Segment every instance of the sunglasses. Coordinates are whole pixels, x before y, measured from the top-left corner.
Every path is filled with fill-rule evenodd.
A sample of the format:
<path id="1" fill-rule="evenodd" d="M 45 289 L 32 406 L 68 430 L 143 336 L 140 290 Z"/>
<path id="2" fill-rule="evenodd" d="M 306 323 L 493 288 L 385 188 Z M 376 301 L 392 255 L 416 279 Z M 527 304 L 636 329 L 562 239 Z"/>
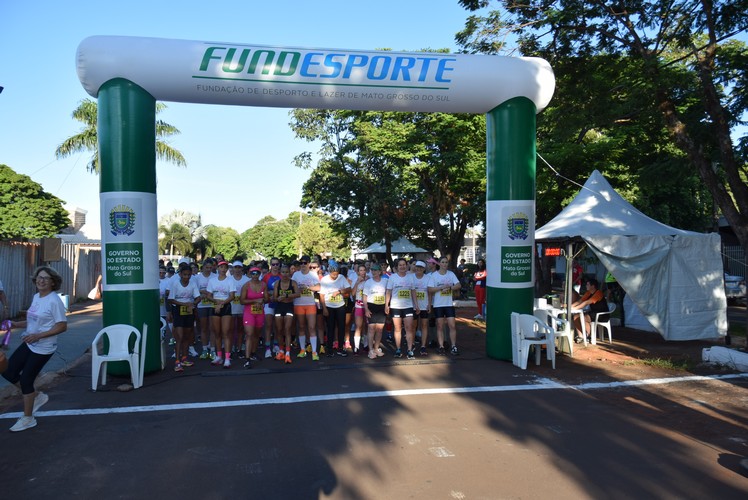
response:
<path id="1" fill-rule="evenodd" d="M 271 263 L 272 268 L 273 267 L 276 267 L 280 265 L 279 263 Z"/>
<path id="2" fill-rule="evenodd" d="M 252 271 L 251 270 L 250 275 L 258 275 L 261 273 L 257 271 Z"/>

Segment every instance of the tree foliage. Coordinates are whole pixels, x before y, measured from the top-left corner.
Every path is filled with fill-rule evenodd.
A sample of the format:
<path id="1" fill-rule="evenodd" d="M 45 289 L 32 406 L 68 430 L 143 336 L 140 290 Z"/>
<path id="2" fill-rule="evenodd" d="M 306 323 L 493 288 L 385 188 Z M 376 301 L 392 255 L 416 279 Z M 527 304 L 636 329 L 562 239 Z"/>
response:
<path id="1" fill-rule="evenodd" d="M 189 255 L 192 250 L 192 239 L 189 230 L 185 225 L 174 222 L 167 225 L 160 225 L 158 229 L 160 237 L 159 240 L 159 248 L 162 253 L 172 256 L 176 254 L 183 255 Z"/>
<path id="2" fill-rule="evenodd" d="M 17 173 L 6 165 L 0 163 L 0 239 L 25 239 L 51 237 L 59 233 L 70 224 L 67 212 L 63 207 L 63 201 L 43 190 L 41 185 L 33 181 L 30 177 Z"/>
<path id="3" fill-rule="evenodd" d="M 84 125 L 80 132 L 68 138 L 56 149 L 55 154 L 58 159 L 64 158 L 76 153 L 89 151 L 93 153 L 87 165 L 88 172 L 99 174 L 100 168 L 98 150 L 97 119 L 97 102 L 90 99 L 83 99 L 72 113 L 72 117 Z M 186 166 L 186 161 L 181 153 L 169 145 L 168 140 L 171 136 L 181 133 L 176 127 L 161 120 L 156 120 L 156 158 L 181 166 Z M 156 103 L 156 114 L 166 109 L 166 105 L 162 103 Z"/>
<path id="4" fill-rule="evenodd" d="M 704 185 L 738 236 L 744 248 L 748 248 L 748 186 L 746 178 L 745 136 L 734 144 L 730 133 L 745 122 L 748 58 L 745 45 L 734 37 L 746 33 L 748 0 L 705 0 L 635 1 L 623 3 L 608 3 L 585 0 L 531 0 L 521 2 L 506 0 L 488 16 L 472 16 L 457 38 L 468 51 L 497 50 L 508 33 L 516 35 L 521 54 L 544 57 L 556 68 L 600 57 L 608 58 L 618 73 L 609 83 L 607 92 L 599 93 L 604 84 L 585 93 L 619 111 L 619 120 L 632 120 L 646 124 L 639 129 L 642 134 L 654 132 L 660 148 L 651 140 L 644 159 L 648 161 L 641 179 L 670 182 L 675 194 L 702 193 Z M 472 11 L 494 5 L 489 0 L 459 0 L 460 4 Z M 663 137 L 647 120 L 655 117 L 668 133 Z M 702 185 L 694 185 L 693 177 L 682 172 L 684 166 L 699 176 Z M 642 137 L 630 134 L 634 141 L 624 149 L 633 152 Z M 628 93 L 638 94 L 641 99 L 625 99 Z M 673 183 L 681 175 L 683 184 Z"/>
<path id="5" fill-rule="evenodd" d="M 238 258 L 242 261 L 244 257 L 240 252 L 239 244 L 240 238 L 239 233 L 233 228 L 222 227 L 208 224 L 205 228 L 205 251 L 202 256 L 212 256 L 220 253 L 228 259 L 233 260 Z"/>
<path id="6" fill-rule="evenodd" d="M 337 258 L 347 258 L 349 254 L 346 238 L 335 229 L 330 218 L 320 213 L 308 213 L 292 212 L 286 219 L 277 220 L 270 216 L 265 217 L 259 221 L 254 226 L 243 233 L 240 238 L 240 248 L 250 259 L 268 259 L 272 257 L 276 257 L 288 262 L 303 254 L 312 255 L 331 255 Z"/>
<path id="7" fill-rule="evenodd" d="M 482 221 L 485 211 L 485 120 L 483 116 L 415 113 L 302 110 L 292 111 L 292 128 L 299 138 L 321 141 L 320 159 L 315 166 L 311 165 L 311 154 L 307 153 L 297 158 L 297 163 L 304 167 L 314 167 L 309 179 L 304 186 L 302 200 L 304 206 L 318 208 L 331 215 L 337 226 L 362 245 L 383 241 L 387 248 L 402 235 L 421 245 L 438 249 L 453 260 L 457 258 L 467 228 Z"/>

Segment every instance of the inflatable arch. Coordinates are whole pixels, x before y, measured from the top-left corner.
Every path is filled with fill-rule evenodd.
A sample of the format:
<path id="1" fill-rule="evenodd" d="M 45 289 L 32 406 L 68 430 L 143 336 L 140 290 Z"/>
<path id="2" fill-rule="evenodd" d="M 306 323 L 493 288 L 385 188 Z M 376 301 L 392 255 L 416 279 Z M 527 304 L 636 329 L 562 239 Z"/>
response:
<path id="1" fill-rule="evenodd" d="M 535 219 L 535 115 L 549 103 L 556 85 L 550 65 L 542 59 L 476 55 L 319 49 L 116 36 L 95 36 L 83 40 L 77 50 L 77 71 L 84 89 L 98 100 L 98 133 L 101 168 L 100 189 L 102 238 L 104 325 L 123 323 L 148 326 L 150 333 L 159 331 L 158 295 L 155 130 L 155 101 L 277 107 L 422 112 L 487 113 L 487 265 L 489 272 L 487 295 L 487 354 L 494 359 L 512 360 L 509 312 L 531 312 L 534 286 L 533 252 Z M 146 348 L 146 372 L 161 369 L 160 336 L 150 334 Z"/>

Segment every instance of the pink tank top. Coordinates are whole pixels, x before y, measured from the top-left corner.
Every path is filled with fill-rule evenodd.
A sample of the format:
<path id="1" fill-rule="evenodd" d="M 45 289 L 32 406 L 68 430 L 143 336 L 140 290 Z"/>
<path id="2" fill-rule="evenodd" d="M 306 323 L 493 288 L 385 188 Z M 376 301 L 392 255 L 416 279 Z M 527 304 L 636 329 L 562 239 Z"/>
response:
<path id="1" fill-rule="evenodd" d="M 245 304 L 245 312 L 248 312 L 252 314 L 264 314 L 264 309 L 263 304 L 254 303 L 250 304 Z M 246 291 L 245 298 L 250 300 L 257 299 L 264 297 L 264 285 L 261 290 L 262 291 L 256 292 L 252 290 L 251 286 L 247 286 Z"/>

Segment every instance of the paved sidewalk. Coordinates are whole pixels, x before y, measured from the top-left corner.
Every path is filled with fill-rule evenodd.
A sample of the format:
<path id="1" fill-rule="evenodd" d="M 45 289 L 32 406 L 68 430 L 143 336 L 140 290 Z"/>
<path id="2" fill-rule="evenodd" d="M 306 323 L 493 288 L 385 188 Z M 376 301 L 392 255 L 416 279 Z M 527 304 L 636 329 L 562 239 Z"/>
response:
<path id="1" fill-rule="evenodd" d="M 58 372 L 65 372 L 77 362 L 90 348 L 91 342 L 102 326 L 102 307 L 101 302 L 93 302 L 89 301 L 84 303 L 71 305 L 71 310 L 67 317 L 68 323 L 68 330 L 60 335 L 58 341 L 58 350 L 45 366 L 37 380 L 42 385 Z M 22 329 L 13 329 L 8 350 L 4 352 L 8 358 L 13 353 L 20 343 Z M 16 389 L 4 378 L 0 376 L 0 401 L 9 394 L 14 394 Z"/>

